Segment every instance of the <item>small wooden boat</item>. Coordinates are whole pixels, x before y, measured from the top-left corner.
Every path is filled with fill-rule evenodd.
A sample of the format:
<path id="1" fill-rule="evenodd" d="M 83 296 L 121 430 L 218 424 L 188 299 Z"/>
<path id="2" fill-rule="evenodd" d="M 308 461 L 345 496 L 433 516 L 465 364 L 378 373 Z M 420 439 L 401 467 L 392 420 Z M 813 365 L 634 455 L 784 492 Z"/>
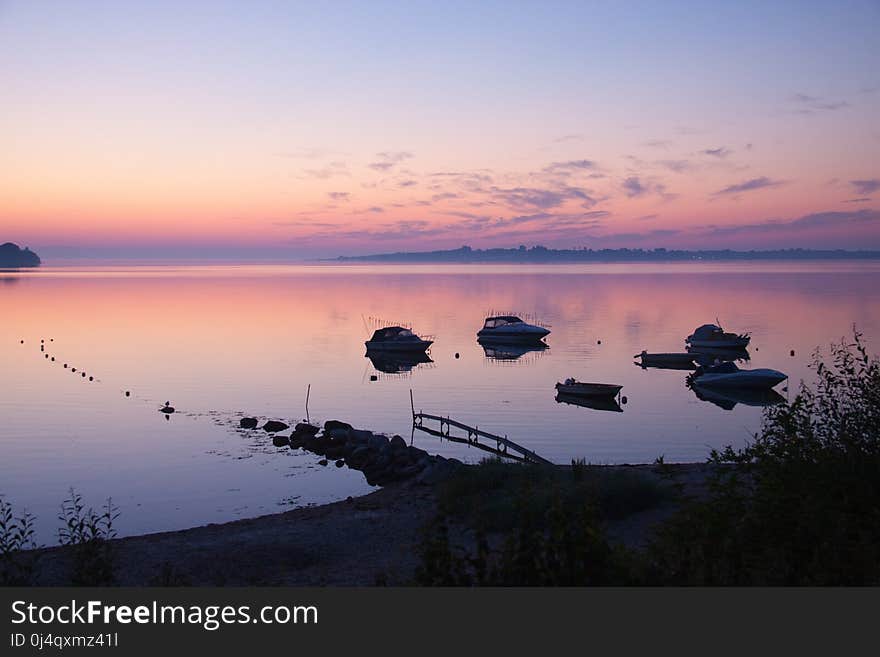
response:
<path id="1" fill-rule="evenodd" d="M 677 369 L 693 369 L 694 365 L 694 354 L 688 353 L 649 353 L 644 350 L 639 354 L 634 355 L 634 358 L 641 359 L 641 367 L 665 367 Z"/>
<path id="2" fill-rule="evenodd" d="M 622 388 L 622 385 L 595 383 L 579 382 L 573 379 L 567 379 L 564 383 L 556 383 L 556 389 L 558 393 L 562 395 L 582 397 L 613 397 L 617 395 Z"/>

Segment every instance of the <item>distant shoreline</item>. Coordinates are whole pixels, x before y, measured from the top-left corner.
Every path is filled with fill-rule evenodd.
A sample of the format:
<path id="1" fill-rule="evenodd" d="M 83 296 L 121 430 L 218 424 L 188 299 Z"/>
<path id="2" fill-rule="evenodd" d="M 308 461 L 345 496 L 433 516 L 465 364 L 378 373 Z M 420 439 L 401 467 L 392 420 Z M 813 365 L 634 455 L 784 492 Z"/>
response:
<path id="1" fill-rule="evenodd" d="M 340 256 L 323 262 L 352 263 L 443 263 L 466 264 L 493 263 L 502 264 L 570 264 L 587 263 L 648 262 L 653 263 L 710 262 L 844 260 L 849 261 L 880 260 L 880 251 L 867 250 L 851 251 L 841 249 L 836 250 L 787 249 L 742 251 L 728 250 L 675 250 L 662 248 L 652 249 L 549 249 L 541 246 L 512 248 L 478 249 L 465 246 L 457 249 L 415 252 L 401 252 L 355 256 Z"/>

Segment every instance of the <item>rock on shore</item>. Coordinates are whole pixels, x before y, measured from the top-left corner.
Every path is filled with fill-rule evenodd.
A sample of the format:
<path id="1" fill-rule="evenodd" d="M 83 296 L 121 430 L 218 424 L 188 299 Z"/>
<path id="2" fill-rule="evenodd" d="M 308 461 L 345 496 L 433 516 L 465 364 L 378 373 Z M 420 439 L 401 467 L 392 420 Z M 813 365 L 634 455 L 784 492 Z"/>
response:
<path id="1" fill-rule="evenodd" d="M 463 464 L 456 459 L 448 459 L 407 444 L 399 434 L 390 438 L 367 430 L 356 429 L 350 424 L 337 420 L 327 420 L 322 427 L 306 423 L 297 423 L 289 438 L 285 436 L 275 436 L 272 443 L 277 447 L 288 446 L 292 449 L 303 449 L 323 457 L 322 462 L 335 461 L 338 467 L 345 465 L 352 469 L 361 471 L 370 485 L 383 486 L 398 482 L 413 480 L 420 483 L 433 484 L 443 480 Z M 268 432 L 282 431 L 289 428 L 287 424 L 273 420 L 266 423 L 262 428 Z M 243 428 L 255 428 L 256 424 L 246 427 L 244 418 L 240 423 Z"/>

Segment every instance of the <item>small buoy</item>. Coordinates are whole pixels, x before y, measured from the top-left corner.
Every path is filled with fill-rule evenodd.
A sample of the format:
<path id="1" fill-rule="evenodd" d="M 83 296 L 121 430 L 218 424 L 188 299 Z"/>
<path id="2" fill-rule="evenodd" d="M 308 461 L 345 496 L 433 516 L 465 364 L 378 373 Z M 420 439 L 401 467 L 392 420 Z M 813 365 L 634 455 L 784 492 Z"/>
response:
<path id="1" fill-rule="evenodd" d="M 628 400 L 626 396 L 622 396 L 621 399 L 621 403 L 625 405 L 626 403 L 627 405 Z"/>
<path id="2" fill-rule="evenodd" d="M 44 358 L 48 358 L 47 359 L 50 357 L 48 356 L 50 355 L 46 354 L 45 353 Z"/>
<path id="3" fill-rule="evenodd" d="M 460 356 L 459 352 L 456 352 L 454 356 L 456 360 L 460 358 Z"/>
<path id="4" fill-rule="evenodd" d="M 69 366 L 65 363 L 63 366 L 65 369 Z"/>
<path id="5" fill-rule="evenodd" d="M 125 393 L 124 393 L 126 397 L 129 397 L 130 395 L 130 391 L 125 391 Z"/>
<path id="6" fill-rule="evenodd" d="M 93 379 L 94 381 L 93 376 L 89 376 L 88 379 L 89 381 L 93 381 Z"/>
<path id="7" fill-rule="evenodd" d="M 44 339 L 41 339 L 41 344 L 43 344 L 45 342 Z"/>
<path id="8" fill-rule="evenodd" d="M 54 342 L 54 339 L 50 338 L 50 342 Z"/>
<path id="9" fill-rule="evenodd" d="M 53 357 L 51 357 L 51 361 L 54 362 L 55 360 L 55 358 Z"/>
<path id="10" fill-rule="evenodd" d="M 26 342 L 23 340 L 19 341 L 22 343 L 20 344 L 24 344 Z"/>
<path id="11" fill-rule="evenodd" d="M 370 376 L 370 381 L 376 381 L 378 380 L 378 376 L 374 374 Z"/>
<path id="12" fill-rule="evenodd" d="M 601 340 L 597 340 L 597 344 L 600 345 L 601 345 L 602 341 Z"/>
<path id="13" fill-rule="evenodd" d="M 83 372 L 82 375 L 83 379 L 84 378 L 87 376 L 85 372 Z"/>
<path id="14" fill-rule="evenodd" d="M 792 349 L 790 352 L 790 356 L 794 357 L 795 355 L 795 350 Z"/>
<path id="15" fill-rule="evenodd" d="M 71 368 L 71 371 L 75 373 L 76 372 L 76 368 Z"/>

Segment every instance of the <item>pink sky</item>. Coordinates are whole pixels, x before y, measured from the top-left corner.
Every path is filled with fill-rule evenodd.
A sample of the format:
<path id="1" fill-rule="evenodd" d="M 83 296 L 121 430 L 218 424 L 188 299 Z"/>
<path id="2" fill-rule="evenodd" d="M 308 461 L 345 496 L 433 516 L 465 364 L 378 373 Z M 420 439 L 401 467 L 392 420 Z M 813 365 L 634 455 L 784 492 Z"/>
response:
<path id="1" fill-rule="evenodd" d="M 0 237 L 55 254 L 160 254 L 172 247 L 193 252 L 301 257 L 472 246 L 759 248 L 791 247 L 880 248 L 880 50 L 869 26 L 878 24 L 877 6 L 805 17 L 798 13 L 759 20 L 741 9 L 705 13 L 672 9 L 631 22 L 612 7 L 601 8 L 607 32 L 569 5 L 562 16 L 533 6 L 515 11 L 489 6 L 462 27 L 453 11 L 429 17 L 392 7 L 381 16 L 360 16 L 374 30 L 360 29 L 337 8 L 307 16 L 257 3 L 252 11 L 224 5 L 209 16 L 195 3 L 176 13 L 169 4 L 117 7 L 85 2 L 74 11 L 62 5 L 14 2 L 0 12 L 0 80 L 7 98 L 0 120 Z"/>

